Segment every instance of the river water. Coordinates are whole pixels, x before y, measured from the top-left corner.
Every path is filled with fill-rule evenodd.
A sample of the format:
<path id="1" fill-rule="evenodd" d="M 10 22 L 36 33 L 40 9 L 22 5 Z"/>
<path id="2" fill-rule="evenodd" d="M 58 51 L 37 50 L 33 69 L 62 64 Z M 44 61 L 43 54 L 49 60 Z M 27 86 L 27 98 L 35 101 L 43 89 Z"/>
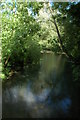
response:
<path id="1" fill-rule="evenodd" d="M 56 55 L 53 53 L 47 54 L 49 53 L 45 53 L 44 55 L 43 53 L 40 61 L 40 65 L 36 67 L 36 65 L 28 67 L 27 65 L 21 72 L 16 72 L 16 74 L 11 77 L 9 81 L 4 84 L 3 85 L 3 93 L 2 98 L 3 96 L 2 110 L 3 118 L 60 118 L 73 117 L 77 116 L 77 115 L 74 116 L 75 110 L 76 112 L 77 110 L 76 115 L 79 109 L 79 108 L 76 107 L 76 104 L 77 100 L 75 100 L 75 95 L 73 95 L 72 75 L 71 72 L 70 64 L 66 58 L 62 55 Z M 75 105 L 72 104 L 76 103 L 75 104 Z"/>

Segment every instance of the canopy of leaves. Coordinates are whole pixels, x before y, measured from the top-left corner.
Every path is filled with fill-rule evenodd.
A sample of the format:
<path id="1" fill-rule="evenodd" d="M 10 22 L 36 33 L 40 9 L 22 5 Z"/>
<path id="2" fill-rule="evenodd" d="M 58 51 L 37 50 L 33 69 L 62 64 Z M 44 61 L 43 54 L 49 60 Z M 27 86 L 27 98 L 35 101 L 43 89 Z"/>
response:
<path id="1" fill-rule="evenodd" d="M 63 45 L 65 49 L 63 50 L 66 50 L 62 52 L 64 52 L 73 58 L 74 65 L 72 65 L 73 69 L 74 77 L 76 80 L 79 80 L 80 66 L 80 61 L 79 63 L 80 55 L 79 47 L 80 43 L 80 17 L 79 13 L 80 9 L 80 2 L 75 3 L 63 2 L 64 3 L 57 2 L 51 3 L 51 7 L 50 9 L 49 3 L 33 2 L 23 2 L 21 3 L 17 3 L 17 12 L 13 11 L 13 9 L 14 3 L 12 7 L 10 7 L 7 3 L 6 7 L 10 9 L 6 9 L 2 14 L 2 57 L 3 69 L 4 73 L 8 75 L 11 70 L 11 69 L 15 69 L 15 65 L 17 69 L 17 67 L 27 65 L 30 63 L 32 64 L 40 62 L 39 61 L 40 56 L 40 52 L 41 48 L 42 50 L 46 49 L 51 50 L 55 52 L 61 52 L 61 46 Z M 5 8 L 5 6 L 1 6 L 4 8 Z M 57 30 L 56 28 L 57 25 Z M 11 12 L 12 10 L 12 14 Z M 56 23 L 56 27 L 55 25 Z M 61 39 L 61 43 L 60 41 Z"/>
<path id="2" fill-rule="evenodd" d="M 9 71 L 12 69 L 14 69 L 20 66 L 22 66 L 26 65 L 30 63 L 31 64 L 37 63 L 39 61 L 40 53 L 40 47 L 38 43 L 39 39 L 38 35 L 37 34 L 38 30 L 39 32 L 40 27 L 39 25 L 32 16 L 29 15 L 27 7 L 29 5 L 26 3 L 19 3 L 18 6 L 17 12 L 12 14 L 8 14 L 7 11 L 2 14 L 2 56 L 3 70 L 6 75 L 8 75 Z"/>

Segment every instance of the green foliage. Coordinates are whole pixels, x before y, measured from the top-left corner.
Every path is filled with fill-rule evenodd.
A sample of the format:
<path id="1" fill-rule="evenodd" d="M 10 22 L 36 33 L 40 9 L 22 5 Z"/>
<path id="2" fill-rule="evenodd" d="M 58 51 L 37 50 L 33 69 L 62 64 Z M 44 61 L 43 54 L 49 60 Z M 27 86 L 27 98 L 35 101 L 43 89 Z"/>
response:
<path id="1" fill-rule="evenodd" d="M 29 1 L 28 6 L 32 11 L 32 13 L 30 14 L 34 15 L 38 14 L 40 9 L 43 7 L 43 2 L 30 2 Z"/>
<path id="2" fill-rule="evenodd" d="M 59 29 L 60 27 L 61 38 L 63 42 L 63 44 L 66 49 L 68 53 L 68 54 L 72 55 L 72 56 L 74 59 L 74 65 L 73 63 L 72 68 L 73 72 L 74 80 L 79 80 L 80 76 L 80 61 L 79 63 L 80 57 L 80 52 L 79 48 L 80 42 L 80 18 L 79 14 L 80 2 L 78 3 L 58 3 L 57 9 L 60 10 L 58 11 L 62 13 L 56 17 L 58 25 Z"/>
<path id="3" fill-rule="evenodd" d="M 69 56 L 70 60 L 73 60 L 73 63 L 76 65 L 72 65 L 73 75 L 75 80 L 79 80 L 79 76 L 80 72 L 79 67 L 80 69 L 80 49 L 79 51 L 80 47 L 79 48 L 80 44 L 80 16 L 79 14 L 80 2 L 77 3 L 73 2 L 75 3 L 66 2 L 68 3 L 56 2 L 54 3 L 52 3 L 52 11 L 50 11 L 51 13 L 51 17 L 44 22 L 44 21 L 43 19 L 43 24 L 44 28 L 43 26 L 41 33 L 42 31 L 41 37 L 43 40 L 43 43 L 45 39 L 45 41 L 49 41 L 48 42 L 48 46 L 50 43 L 51 47 L 48 47 L 49 48 L 55 52 L 59 52 L 60 51 L 61 53 L 61 43 L 59 38 L 61 38 L 62 44 L 64 47 L 64 51 L 62 52 L 66 52 L 67 56 Z M 55 21 L 57 25 L 59 31 L 60 37 L 55 33 L 58 33 L 55 28 L 54 23 L 54 19 L 55 17 Z M 49 14 L 48 9 L 49 11 L 49 7 L 46 7 L 47 11 L 46 13 Z M 47 48 L 47 46 L 47 44 L 43 44 L 44 48 Z M 50 27 L 50 25 L 52 27 L 52 31 Z M 48 5 L 47 2 L 46 5 Z M 44 24 L 47 23 L 46 25 Z M 48 27 L 45 27 L 46 26 Z"/>
<path id="4" fill-rule="evenodd" d="M 80 64 L 79 66 L 73 65 L 72 64 L 73 71 L 73 75 L 74 81 L 79 81 L 80 79 Z"/>
<path id="5" fill-rule="evenodd" d="M 54 22 L 54 20 L 51 15 L 53 14 L 54 17 L 59 31 L 62 42 L 67 54 L 72 56 L 74 59 L 74 65 L 72 65 L 73 72 L 74 78 L 75 80 L 79 80 L 80 66 L 80 61 L 79 63 L 80 55 L 79 49 L 80 41 L 80 18 L 79 14 L 80 2 L 76 3 L 54 3 L 52 7 L 52 14 L 50 14 L 48 3 L 45 4 L 46 7 L 44 7 L 44 3 L 34 2 L 20 2 L 22 3 L 17 3 L 17 11 L 12 14 L 8 11 L 6 10 L 2 15 L 2 57 L 3 71 L 7 77 L 12 69 L 17 69 L 21 66 L 22 67 L 25 65 L 34 64 L 39 62 L 40 54 L 40 50 L 51 50 L 55 52 L 61 52 L 61 44 L 59 39 L 58 36 Z M 12 10 L 13 8 L 7 5 L 7 7 L 8 7 Z"/>
<path id="6" fill-rule="evenodd" d="M 40 28 L 38 23 L 37 23 L 33 17 L 28 14 L 27 5 L 27 3 L 23 4 L 25 3 L 22 3 L 18 4 L 18 9 L 16 15 L 15 13 L 8 15 L 6 12 L 2 14 L 2 59 L 3 71 L 6 76 L 8 76 L 10 72 L 12 69 L 15 70 L 19 69 L 19 67 L 23 67 L 24 65 L 33 64 L 37 63 L 39 61 L 40 55 L 40 47 L 38 43 L 39 39 L 38 40 L 37 30 L 38 32 Z"/>

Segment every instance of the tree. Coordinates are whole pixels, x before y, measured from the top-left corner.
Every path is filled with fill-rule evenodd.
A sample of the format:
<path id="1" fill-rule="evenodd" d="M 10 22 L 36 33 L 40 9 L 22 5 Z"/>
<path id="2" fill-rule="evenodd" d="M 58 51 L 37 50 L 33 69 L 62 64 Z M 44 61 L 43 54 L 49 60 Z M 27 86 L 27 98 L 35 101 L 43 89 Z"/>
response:
<path id="1" fill-rule="evenodd" d="M 17 6 L 17 12 L 15 13 L 9 13 L 9 15 L 7 11 L 6 11 L 2 13 L 2 58 L 3 68 L 3 72 L 8 76 L 10 71 L 19 69 L 19 67 L 23 67 L 24 65 L 33 64 L 37 63 L 39 61 L 40 53 L 40 47 L 38 43 L 39 40 L 37 39 L 39 38 L 37 34 L 40 28 L 38 23 L 36 22 L 34 17 L 33 15 L 29 15 L 28 8 L 30 7 L 28 3 L 22 2 L 24 3 L 18 3 Z"/>
<path id="2" fill-rule="evenodd" d="M 79 48 L 80 38 L 80 23 L 79 25 L 80 21 L 80 17 L 78 11 L 80 7 L 80 2 L 78 3 L 54 3 L 53 9 L 57 9 L 59 14 L 58 14 L 54 17 L 53 15 L 53 20 L 57 19 L 56 20 L 58 25 L 58 29 L 60 28 L 60 34 L 59 36 L 59 31 L 57 30 L 57 32 L 60 40 L 61 37 L 60 45 L 61 43 L 61 47 L 63 44 L 63 51 L 66 52 L 69 57 L 70 61 L 71 59 L 73 63 L 72 65 L 73 71 L 73 75 L 75 79 L 75 80 L 79 80 L 80 74 L 79 76 L 80 70 L 80 60 L 79 62 L 80 56 Z M 54 23 L 56 27 L 55 20 L 54 22 Z M 55 28 L 57 29 L 57 27 Z"/>

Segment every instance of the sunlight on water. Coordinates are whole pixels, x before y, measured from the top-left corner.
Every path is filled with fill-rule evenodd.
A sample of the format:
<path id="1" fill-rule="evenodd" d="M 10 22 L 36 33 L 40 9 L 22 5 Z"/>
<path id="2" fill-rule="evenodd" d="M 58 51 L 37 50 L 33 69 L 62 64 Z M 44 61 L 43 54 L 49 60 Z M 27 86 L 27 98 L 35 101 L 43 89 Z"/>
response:
<path id="1" fill-rule="evenodd" d="M 56 118 L 60 116 L 63 117 L 67 116 L 69 112 L 69 109 L 71 105 L 71 100 L 69 96 L 67 80 L 66 74 L 63 74 L 65 70 L 65 59 L 62 59 L 62 56 L 56 56 L 53 54 L 45 54 L 42 58 L 41 66 L 39 71 L 37 71 L 37 73 L 32 76 L 27 73 L 27 71 L 25 71 L 20 75 L 19 73 L 19 76 L 15 76 L 17 82 L 17 79 L 20 79 L 22 84 L 20 86 L 18 82 L 13 86 L 12 84 L 11 86 L 6 88 L 3 92 L 3 111 L 4 115 L 8 117 L 11 116 L 15 117 L 15 116 L 20 117 L 28 117 L 35 118 L 54 117 Z M 23 82 L 23 79 L 25 79 L 25 75 L 26 76 L 28 76 L 28 78 L 26 77 L 28 80 Z M 8 112 L 7 110 L 8 107 Z M 14 116 L 13 115 L 14 113 Z"/>
<path id="2" fill-rule="evenodd" d="M 25 102 L 29 103 L 27 104 L 35 103 L 35 96 L 34 95 L 29 88 L 22 88 L 19 93 L 19 94 Z"/>

